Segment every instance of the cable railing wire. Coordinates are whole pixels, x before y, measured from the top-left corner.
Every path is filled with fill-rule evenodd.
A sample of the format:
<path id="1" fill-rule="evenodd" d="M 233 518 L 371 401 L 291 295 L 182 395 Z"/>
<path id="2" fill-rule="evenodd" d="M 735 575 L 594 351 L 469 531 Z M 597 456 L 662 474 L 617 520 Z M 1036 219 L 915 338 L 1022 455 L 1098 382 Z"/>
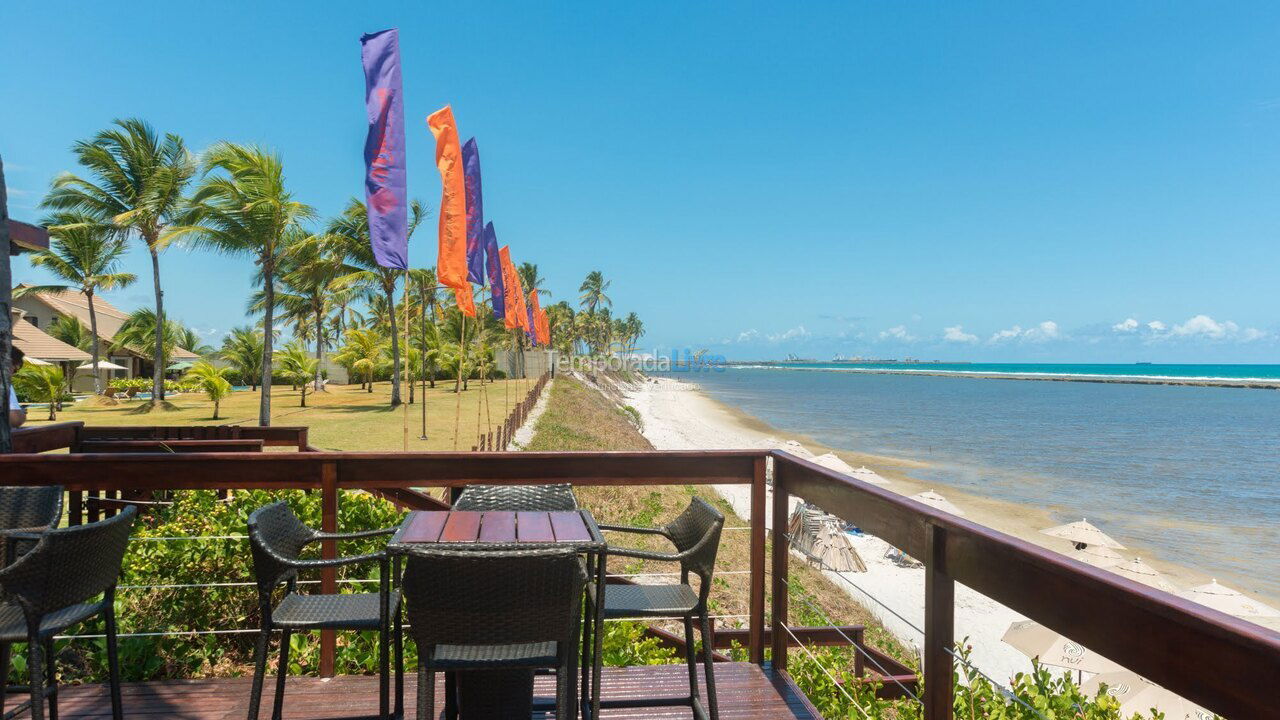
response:
<path id="1" fill-rule="evenodd" d="M 853 706 L 861 713 L 863 717 L 870 719 L 870 714 L 857 702 L 843 685 L 832 673 L 829 668 L 818 659 L 795 635 L 790 628 L 784 625 L 783 629 L 790 635 L 797 645 L 824 674 L 830 679 L 833 684 L 849 702 Z"/>

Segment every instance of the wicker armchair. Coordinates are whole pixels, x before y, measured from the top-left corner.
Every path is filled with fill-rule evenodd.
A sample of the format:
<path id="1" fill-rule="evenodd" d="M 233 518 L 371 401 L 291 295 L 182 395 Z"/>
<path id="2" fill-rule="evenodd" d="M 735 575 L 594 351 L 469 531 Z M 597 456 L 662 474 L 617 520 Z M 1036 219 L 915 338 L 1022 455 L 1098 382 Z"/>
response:
<path id="1" fill-rule="evenodd" d="M 658 535 L 670 541 L 679 552 L 669 553 L 609 546 L 609 555 L 679 563 L 681 567 L 680 584 L 654 585 L 610 585 L 605 595 L 604 614 L 605 619 L 659 617 L 682 617 L 684 625 L 690 684 L 689 702 L 696 717 L 704 719 L 718 720 L 718 713 L 712 657 L 713 639 L 707 604 L 724 516 L 703 499 L 694 496 L 687 508 L 675 519 L 661 528 L 643 528 L 601 525 L 601 530 Z M 697 616 L 703 641 L 708 707 L 704 709 L 698 695 L 692 620 Z M 696 593 L 689 583 L 690 573 L 699 576 L 699 586 Z M 637 701 L 634 706 L 646 706 L 645 701 Z M 598 678 L 592 691 L 598 692 Z"/>
<path id="2" fill-rule="evenodd" d="M 67 628 L 97 615 L 104 617 L 109 670 L 112 718 L 122 720 L 119 666 L 114 608 L 114 592 L 137 509 L 130 506 L 111 518 L 95 523 L 51 530 L 42 534 L 32 549 L 0 572 L 0 587 L 6 595 L 6 602 L 0 606 L 0 667 L 8 678 L 11 644 L 27 642 L 31 719 L 44 719 L 44 698 L 48 697 L 50 718 L 57 718 L 57 691 L 53 637 Z M 4 714 L 3 697 L 0 697 L 0 715 Z"/>
<path id="3" fill-rule="evenodd" d="M 279 502 L 256 509 L 251 515 L 248 523 L 262 622 L 255 650 L 255 671 L 247 720 L 256 720 L 261 701 L 270 635 L 276 628 L 282 632 L 272 719 L 281 719 L 291 633 L 319 630 L 377 631 L 379 635 L 379 714 L 385 718 L 392 717 L 389 699 L 389 641 L 394 638 L 396 662 L 395 715 L 401 715 L 403 705 L 403 665 L 400 605 L 400 591 L 391 587 L 392 572 L 387 554 L 383 552 L 330 559 L 301 559 L 301 552 L 306 545 L 319 541 L 362 538 L 394 534 L 395 528 L 348 533 L 330 533 L 318 532 L 304 524 L 285 503 Z M 302 594 L 297 592 L 298 571 L 342 566 L 376 561 L 380 566 L 380 587 L 378 593 L 332 594 Z M 287 586 L 282 600 L 272 608 L 272 593 L 283 582 Z M 392 617 L 394 621 L 394 636 L 391 631 Z"/>
<path id="4" fill-rule="evenodd" d="M 453 509 L 461 511 L 571 511 L 580 508 L 570 484 L 554 484 L 533 486 L 515 485 L 468 485 L 453 504 Z"/>
<path id="5" fill-rule="evenodd" d="M 57 526 L 61 517 L 63 505 L 63 488 L 59 486 L 10 486 L 0 488 L 0 539 L 3 543 L 3 557 L 5 566 L 13 561 L 16 557 L 34 547 L 40 533 Z"/>
<path id="6" fill-rule="evenodd" d="M 572 550 L 551 550 L 494 552 L 414 550 L 408 556 L 404 582 L 408 617 L 418 650 L 418 718 L 434 717 L 435 671 L 528 670 L 554 667 L 557 671 L 556 718 L 573 718 L 577 715 L 575 670 L 583 588 L 587 579 L 577 555 Z M 446 718 L 456 718 L 457 705 L 453 696 L 446 698 Z"/>

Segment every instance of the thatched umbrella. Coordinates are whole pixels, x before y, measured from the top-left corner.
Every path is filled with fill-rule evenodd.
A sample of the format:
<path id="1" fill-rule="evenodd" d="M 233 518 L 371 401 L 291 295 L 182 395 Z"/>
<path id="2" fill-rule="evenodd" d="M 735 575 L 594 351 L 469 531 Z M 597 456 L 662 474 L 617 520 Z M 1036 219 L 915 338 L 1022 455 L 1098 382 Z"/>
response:
<path id="1" fill-rule="evenodd" d="M 841 572 L 866 572 L 867 568 L 846 534 L 839 529 L 835 522 L 823 522 L 816 541 L 810 554 L 810 559 L 825 568 Z"/>

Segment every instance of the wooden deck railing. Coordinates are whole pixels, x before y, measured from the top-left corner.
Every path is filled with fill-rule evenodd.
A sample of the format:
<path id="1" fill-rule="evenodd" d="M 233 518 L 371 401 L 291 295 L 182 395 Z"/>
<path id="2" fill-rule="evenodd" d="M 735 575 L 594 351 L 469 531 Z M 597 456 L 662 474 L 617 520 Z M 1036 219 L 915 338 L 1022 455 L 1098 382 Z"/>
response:
<path id="1" fill-rule="evenodd" d="M 1043 624 L 1188 699 L 1228 718 L 1275 717 L 1276 688 L 1280 683 L 1280 634 L 1136 583 L 778 451 L 705 451 L 693 452 L 541 453 L 358 453 L 344 452 L 145 454 L 61 454 L 0 456 L 0 476 L 5 484 L 59 484 L 71 491 L 115 489 L 304 488 L 322 492 L 322 529 L 334 532 L 341 489 L 400 490 L 427 487 L 458 487 L 469 483 L 510 484 L 567 483 L 604 486 L 736 484 L 750 486 L 750 549 L 749 614 L 744 643 L 753 662 L 764 663 L 768 649 L 775 670 L 786 672 L 787 632 L 766 633 L 766 570 L 772 577 L 771 623 L 785 626 L 788 615 L 788 542 L 774 542 L 770 560 L 766 552 L 766 466 L 773 462 L 775 490 L 771 511 L 773 528 L 787 527 L 787 495 L 801 497 L 881 538 L 924 562 L 926 567 L 924 673 L 924 712 L 929 719 L 951 718 L 954 627 L 954 586 L 957 581 Z M 331 573 L 321 581 L 327 592 L 337 586 Z M 75 435 L 74 429 L 60 428 L 48 432 Z M 41 445 L 28 439 L 25 448 Z"/>

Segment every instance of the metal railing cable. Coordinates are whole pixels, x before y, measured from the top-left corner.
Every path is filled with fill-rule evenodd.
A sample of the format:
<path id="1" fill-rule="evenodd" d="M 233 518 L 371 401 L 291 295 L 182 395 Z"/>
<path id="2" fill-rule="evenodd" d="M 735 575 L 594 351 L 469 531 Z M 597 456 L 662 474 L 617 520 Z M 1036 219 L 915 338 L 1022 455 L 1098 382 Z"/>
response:
<path id="1" fill-rule="evenodd" d="M 871 717 L 867 710 L 858 703 L 839 680 L 833 675 L 829 668 L 816 657 L 809 648 L 800 641 L 790 629 L 784 625 L 783 628 L 797 644 L 797 645 L 810 659 L 828 678 L 852 706 L 856 708 L 861 713 L 863 717 L 870 719 Z"/>

